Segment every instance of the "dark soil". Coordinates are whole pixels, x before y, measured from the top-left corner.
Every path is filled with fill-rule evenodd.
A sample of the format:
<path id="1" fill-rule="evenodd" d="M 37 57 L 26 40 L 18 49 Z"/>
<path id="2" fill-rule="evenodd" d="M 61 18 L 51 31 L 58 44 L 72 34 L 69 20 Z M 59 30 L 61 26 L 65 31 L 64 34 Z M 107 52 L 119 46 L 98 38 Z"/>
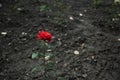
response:
<path id="1" fill-rule="evenodd" d="M 53 60 L 57 62 L 57 68 L 56 73 L 57 77 L 61 77 L 65 79 L 58 79 L 61 80 L 120 80 L 120 22 L 120 4 L 114 4 L 112 0 L 110 0 L 95 4 L 92 0 L 35 0 L 0 0 L 0 32 L 7 32 L 6 36 L 5 34 L 0 34 L 0 80 L 43 80 L 43 75 L 41 75 L 41 71 L 35 72 L 30 72 L 34 67 L 39 65 L 43 65 L 41 59 L 33 60 L 31 57 L 32 53 L 37 51 L 39 49 L 38 44 L 40 43 L 36 40 L 36 36 L 39 30 L 43 29 L 47 30 L 53 34 L 54 38 L 50 44 L 53 46 L 58 46 L 52 50 L 52 54 L 56 55 Z M 78 55 L 74 54 L 74 50 L 80 51 Z M 49 80 L 54 80 L 56 79 L 51 77 Z M 70 20 L 69 17 L 73 17 L 73 20 Z M 79 15 L 81 12 L 82 16 Z M 45 7 L 41 6 L 45 5 Z"/>

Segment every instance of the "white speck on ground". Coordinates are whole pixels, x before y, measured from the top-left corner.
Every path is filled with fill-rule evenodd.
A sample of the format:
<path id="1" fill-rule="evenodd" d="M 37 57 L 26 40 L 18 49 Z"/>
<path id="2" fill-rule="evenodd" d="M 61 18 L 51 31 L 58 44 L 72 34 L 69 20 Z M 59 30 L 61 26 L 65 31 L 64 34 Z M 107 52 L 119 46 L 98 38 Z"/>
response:
<path id="1" fill-rule="evenodd" d="M 71 15 L 69 18 L 70 20 L 74 20 L 74 19 Z"/>
<path id="2" fill-rule="evenodd" d="M 92 59 L 95 59 L 95 56 L 91 56 Z"/>
<path id="3" fill-rule="evenodd" d="M 88 76 L 87 74 L 84 74 L 82 75 L 84 78 Z"/>
<path id="4" fill-rule="evenodd" d="M 1 9 L 2 5 L 0 2 L 0 7 Z"/>
<path id="5" fill-rule="evenodd" d="M 7 32 L 1 32 L 2 35 L 7 35 Z"/>
<path id="6" fill-rule="evenodd" d="M 118 41 L 120 41 L 120 38 L 118 38 Z"/>
<path id="7" fill-rule="evenodd" d="M 50 56 L 46 56 L 45 59 L 45 60 L 49 60 Z"/>
<path id="8" fill-rule="evenodd" d="M 17 8 L 18 11 L 21 11 L 23 9 L 21 8 Z"/>
<path id="9" fill-rule="evenodd" d="M 76 50 L 75 49 L 74 54 L 78 55 L 79 53 L 80 52 Z"/>
<path id="10" fill-rule="evenodd" d="M 87 12 L 87 10 L 84 10 L 84 12 Z"/>
<path id="11" fill-rule="evenodd" d="M 47 52 L 51 52 L 53 50 L 49 49 L 48 48 Z"/>
<path id="12" fill-rule="evenodd" d="M 20 33 L 23 35 L 27 35 L 28 34 L 24 32 Z"/>
<path id="13" fill-rule="evenodd" d="M 83 16 L 83 14 L 81 13 L 78 15 Z"/>

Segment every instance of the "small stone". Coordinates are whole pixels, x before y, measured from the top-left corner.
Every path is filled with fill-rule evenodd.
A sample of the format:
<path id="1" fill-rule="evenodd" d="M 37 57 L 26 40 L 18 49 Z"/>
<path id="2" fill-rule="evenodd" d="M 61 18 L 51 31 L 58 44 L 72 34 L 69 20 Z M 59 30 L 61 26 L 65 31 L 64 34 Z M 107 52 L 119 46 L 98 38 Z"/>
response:
<path id="1" fill-rule="evenodd" d="M 71 15 L 69 18 L 70 20 L 74 20 L 74 19 Z"/>
<path id="2" fill-rule="evenodd" d="M 94 58 L 94 62 L 97 62 L 96 58 L 95 60 Z"/>
<path id="3" fill-rule="evenodd" d="M 1 9 L 2 5 L 0 2 L 0 7 Z"/>
<path id="4" fill-rule="evenodd" d="M 115 21 L 115 18 L 112 18 L 112 21 Z"/>
<path id="5" fill-rule="evenodd" d="M 13 20 L 12 19 L 8 17 L 7 20 L 9 21 Z"/>
<path id="6" fill-rule="evenodd" d="M 120 19 L 116 18 L 112 18 L 112 21 L 118 21 Z"/>
<path id="7" fill-rule="evenodd" d="M 58 38 L 59 41 L 62 39 Z"/>
<path id="8" fill-rule="evenodd" d="M 95 56 L 91 56 L 92 59 L 95 59 Z"/>
<path id="9" fill-rule="evenodd" d="M 80 52 L 76 50 L 75 49 L 74 54 L 78 55 L 79 53 Z"/>
<path id="10" fill-rule="evenodd" d="M 84 10 L 84 12 L 87 12 L 87 10 Z"/>
<path id="11" fill-rule="evenodd" d="M 21 8 L 17 8 L 18 11 L 21 11 L 23 9 Z"/>
<path id="12" fill-rule="evenodd" d="M 90 57 L 87 57 L 86 59 L 87 61 L 91 60 Z"/>
<path id="13" fill-rule="evenodd" d="M 33 27 L 38 27 L 40 25 L 34 24 Z"/>
<path id="14" fill-rule="evenodd" d="M 55 39 L 57 37 L 54 36 L 51 38 Z"/>
<path id="15" fill-rule="evenodd" d="M 75 68 L 76 71 L 78 71 L 78 68 Z"/>
<path id="16" fill-rule="evenodd" d="M 66 63 L 62 66 L 66 67 L 67 65 L 67 63 Z"/>
<path id="17" fill-rule="evenodd" d="M 2 35 L 7 35 L 7 32 L 1 32 Z"/>
<path id="18" fill-rule="evenodd" d="M 28 39 L 24 38 L 21 40 L 25 41 Z"/>
<path id="19" fill-rule="evenodd" d="M 45 59 L 45 60 L 49 60 L 50 58 L 50 56 L 46 56 Z"/>
<path id="20" fill-rule="evenodd" d="M 84 78 L 88 76 L 87 74 L 83 74 L 82 77 L 84 77 Z"/>
<path id="21" fill-rule="evenodd" d="M 83 16 L 83 14 L 81 13 L 78 15 Z"/>
<path id="22" fill-rule="evenodd" d="M 118 38 L 118 41 L 120 41 L 120 38 Z"/>
<path id="23" fill-rule="evenodd" d="M 120 3 L 120 0 L 114 0 L 114 3 Z"/>
<path id="24" fill-rule="evenodd" d="M 9 61 L 8 57 L 6 60 L 7 61 Z"/>
<path id="25" fill-rule="evenodd" d="M 70 50 L 66 50 L 65 53 L 70 53 L 72 51 Z"/>
<path id="26" fill-rule="evenodd" d="M 25 32 L 20 33 L 23 35 L 27 35 L 27 33 Z"/>
<path id="27" fill-rule="evenodd" d="M 51 52 L 53 50 L 49 49 L 48 48 L 47 52 Z"/>
<path id="28" fill-rule="evenodd" d="M 57 43 L 58 46 L 61 46 L 62 44 L 61 40 L 60 42 L 59 40 Z"/>
<path id="29" fill-rule="evenodd" d="M 55 61 L 55 63 L 58 63 L 58 61 Z"/>
<path id="30" fill-rule="evenodd" d="M 15 47 L 14 50 L 17 51 L 20 49 L 17 47 Z"/>
<path id="31" fill-rule="evenodd" d="M 86 51 L 86 49 L 84 49 L 83 48 L 82 53 L 85 53 Z"/>
<path id="32" fill-rule="evenodd" d="M 81 19 L 79 20 L 82 22 L 85 20 Z"/>
<path id="33" fill-rule="evenodd" d="M 81 45 L 81 49 L 83 49 L 85 47 L 85 43 L 82 43 Z"/>
<path id="34" fill-rule="evenodd" d="M 9 47 L 12 43 L 8 43 Z"/>
<path id="35" fill-rule="evenodd" d="M 67 36 L 69 34 L 65 33 L 64 36 Z"/>

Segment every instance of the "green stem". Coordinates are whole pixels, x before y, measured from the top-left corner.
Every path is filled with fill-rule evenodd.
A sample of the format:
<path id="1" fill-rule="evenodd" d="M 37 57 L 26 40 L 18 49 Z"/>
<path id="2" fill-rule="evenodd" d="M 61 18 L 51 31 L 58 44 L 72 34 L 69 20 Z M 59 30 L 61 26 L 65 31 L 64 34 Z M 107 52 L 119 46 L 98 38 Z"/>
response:
<path id="1" fill-rule="evenodd" d="M 46 74 L 46 63 L 45 58 L 46 48 L 45 41 L 43 41 L 43 47 L 44 59 L 44 76 L 43 74 L 44 78 L 45 80 Z"/>

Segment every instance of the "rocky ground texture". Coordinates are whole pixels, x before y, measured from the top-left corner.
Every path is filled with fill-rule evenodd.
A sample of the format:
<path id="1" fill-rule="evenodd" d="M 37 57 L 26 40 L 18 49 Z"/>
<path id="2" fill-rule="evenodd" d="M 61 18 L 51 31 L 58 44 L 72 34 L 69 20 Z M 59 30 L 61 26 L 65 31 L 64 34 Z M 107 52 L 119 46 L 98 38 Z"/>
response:
<path id="1" fill-rule="evenodd" d="M 45 29 L 52 33 L 54 38 L 50 44 L 57 47 L 50 52 L 55 55 L 53 60 L 56 61 L 57 70 L 56 71 L 56 75 L 60 78 L 56 80 L 119 80 L 120 78 L 120 22 L 120 5 L 117 3 L 115 3 L 111 0 L 107 1 L 99 0 L 61 0 L 8 0 L 0 0 L 0 57 L 0 80 L 43 80 L 40 71 L 36 72 L 31 71 L 35 66 L 42 65 L 41 59 L 33 60 L 31 57 L 32 53 L 39 49 L 38 45 L 38 41 L 36 40 L 36 36 L 40 29 Z M 55 80 L 57 79 L 52 77 L 48 80 Z"/>

